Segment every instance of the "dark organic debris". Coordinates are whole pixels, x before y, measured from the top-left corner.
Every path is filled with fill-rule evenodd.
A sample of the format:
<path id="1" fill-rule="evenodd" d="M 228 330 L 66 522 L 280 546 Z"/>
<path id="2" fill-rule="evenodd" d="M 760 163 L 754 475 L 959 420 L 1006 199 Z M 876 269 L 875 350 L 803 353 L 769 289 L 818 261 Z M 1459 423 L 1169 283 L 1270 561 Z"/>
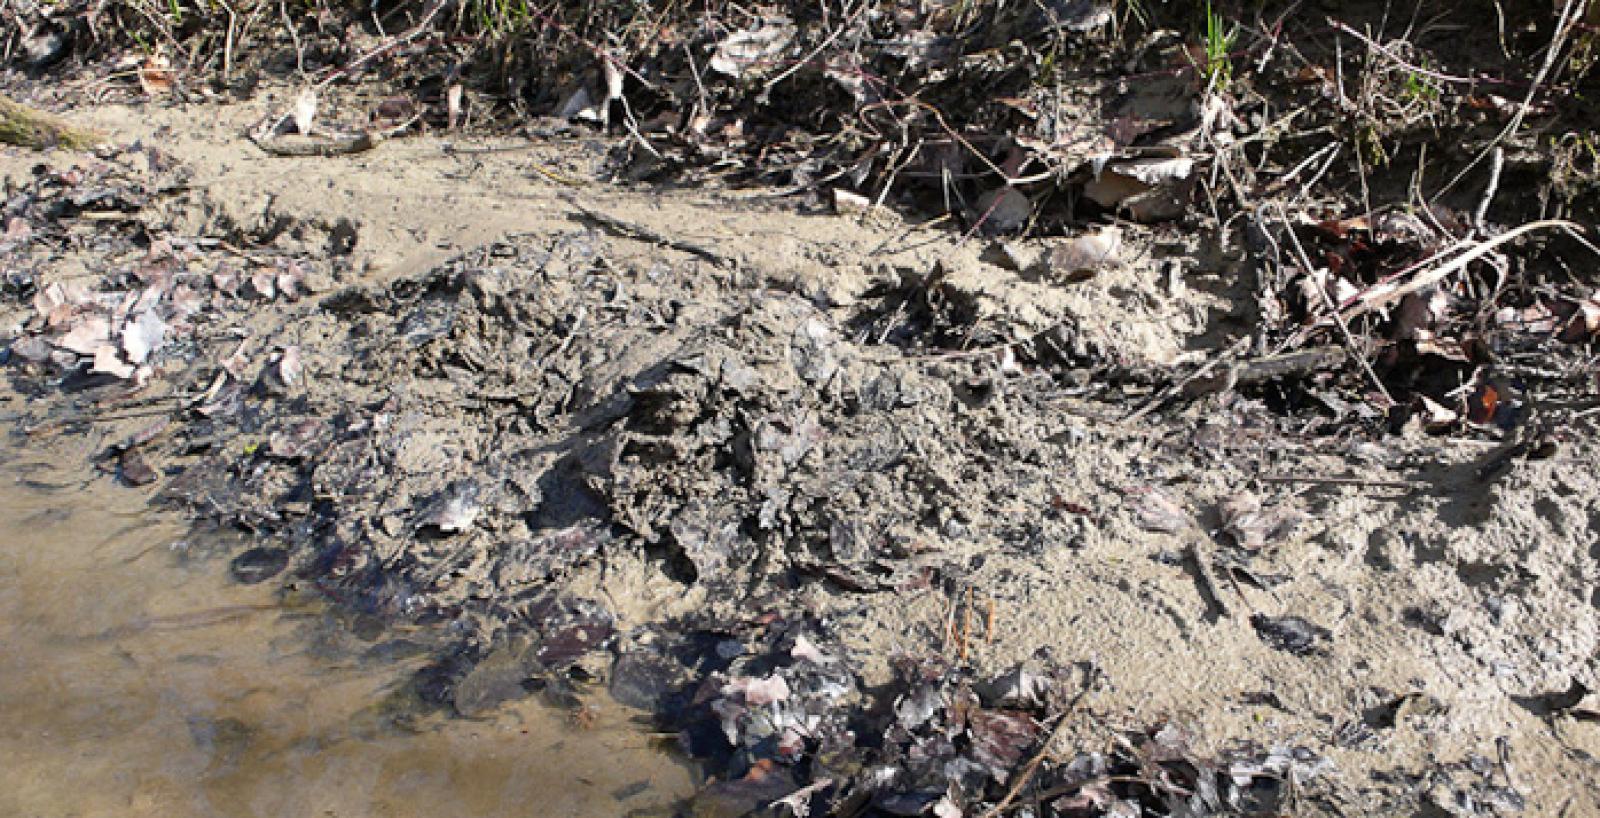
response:
<path id="1" fill-rule="evenodd" d="M 1317 653 L 1332 636 L 1331 632 L 1300 616 L 1288 615 L 1274 617 L 1259 613 L 1251 615 L 1250 622 L 1260 638 L 1273 648 L 1297 655 L 1305 656 Z"/>

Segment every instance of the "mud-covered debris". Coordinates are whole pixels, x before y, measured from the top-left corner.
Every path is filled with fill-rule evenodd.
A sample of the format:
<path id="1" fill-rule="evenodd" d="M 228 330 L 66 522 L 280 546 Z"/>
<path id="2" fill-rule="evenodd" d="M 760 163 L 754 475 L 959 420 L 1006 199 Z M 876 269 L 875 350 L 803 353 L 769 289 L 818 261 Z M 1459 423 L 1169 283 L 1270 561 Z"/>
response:
<path id="1" fill-rule="evenodd" d="M 984 688 L 984 696 L 1001 706 L 1034 711 L 1042 710 L 1050 701 L 1050 697 L 1057 687 L 1054 679 L 1031 670 L 1026 666 L 1020 665 L 997 677 Z"/>
<path id="2" fill-rule="evenodd" d="M 530 537 L 514 540 L 503 545 L 495 576 L 496 582 L 505 589 L 519 589 L 538 586 L 543 583 L 560 577 L 596 555 L 607 538 L 605 532 L 591 523 L 578 523 L 571 526 L 540 531 Z"/>
<path id="3" fill-rule="evenodd" d="M 134 449 L 122 453 L 119 459 L 119 475 L 126 484 L 136 487 L 149 485 L 155 482 L 159 477 L 158 473 L 147 463 L 143 455 Z"/>
<path id="4" fill-rule="evenodd" d="M 498 649 L 476 663 L 455 686 L 452 703 L 459 714 L 468 717 L 476 717 L 490 712 L 503 703 L 521 698 L 527 694 L 528 689 L 525 685 L 537 671 L 528 663 L 526 645 L 518 644 Z"/>
<path id="5" fill-rule="evenodd" d="M 752 765 L 741 777 L 733 780 L 714 782 L 697 793 L 690 801 L 687 813 L 694 818 L 740 818 L 758 813 L 762 809 L 785 799 L 798 790 L 792 770 L 768 759 L 763 759 Z"/>
<path id="6" fill-rule="evenodd" d="M 327 421 L 319 419 L 307 419 L 291 424 L 286 428 L 274 431 L 269 435 L 266 453 L 273 457 L 288 460 L 303 459 L 314 455 L 324 447 L 333 433 Z"/>
<path id="7" fill-rule="evenodd" d="M 1275 649 L 1302 656 L 1318 653 L 1332 636 L 1331 632 L 1302 617 L 1294 615 L 1272 616 L 1258 613 L 1251 616 L 1250 623 L 1262 640 Z"/>
<path id="8" fill-rule="evenodd" d="M 981 221 L 984 232 L 989 235 L 1014 233 L 1027 225 L 1033 214 L 1033 203 L 1026 194 L 1010 186 L 1005 186 L 986 192 L 976 203 L 977 218 Z"/>
<path id="9" fill-rule="evenodd" d="M 1539 715 L 1551 715 L 1571 712 L 1576 708 L 1590 695 L 1591 689 L 1575 676 L 1570 682 L 1566 689 L 1546 692 L 1528 696 L 1520 696 L 1515 699 L 1526 708 Z"/>
<path id="10" fill-rule="evenodd" d="M 1175 219 L 1187 212 L 1195 165 L 1193 159 L 1179 157 L 1164 159 L 1138 159 L 1113 161 L 1099 168 L 1095 176 L 1084 188 L 1084 195 L 1101 206 L 1117 212 L 1124 212 L 1135 221 L 1149 223 Z"/>
<path id="11" fill-rule="evenodd" d="M 1093 31 L 1111 23 L 1114 17 L 1113 4 L 1099 0 L 1050 0 L 1040 5 L 1041 14 L 1049 24 L 1077 33 Z"/>

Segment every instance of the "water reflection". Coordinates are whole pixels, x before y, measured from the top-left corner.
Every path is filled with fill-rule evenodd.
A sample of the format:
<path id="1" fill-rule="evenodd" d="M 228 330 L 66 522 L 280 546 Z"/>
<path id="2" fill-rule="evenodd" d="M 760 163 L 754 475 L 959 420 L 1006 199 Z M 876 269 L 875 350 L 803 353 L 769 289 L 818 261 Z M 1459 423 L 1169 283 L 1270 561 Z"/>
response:
<path id="1" fill-rule="evenodd" d="M 283 606 L 269 582 L 249 587 L 229 581 L 226 558 L 200 558 L 176 521 L 148 510 L 139 491 L 113 486 L 86 470 L 53 465 L 85 462 L 80 451 L 38 457 L 0 448 L 0 759 L 0 815 L 233 816 L 515 816 L 664 814 L 693 787 L 688 773 L 615 706 L 601 705 L 579 727 L 569 715 L 529 700 L 512 704 L 479 721 L 410 713 L 399 682 L 424 661 L 406 635 L 360 633 L 316 605 Z"/>

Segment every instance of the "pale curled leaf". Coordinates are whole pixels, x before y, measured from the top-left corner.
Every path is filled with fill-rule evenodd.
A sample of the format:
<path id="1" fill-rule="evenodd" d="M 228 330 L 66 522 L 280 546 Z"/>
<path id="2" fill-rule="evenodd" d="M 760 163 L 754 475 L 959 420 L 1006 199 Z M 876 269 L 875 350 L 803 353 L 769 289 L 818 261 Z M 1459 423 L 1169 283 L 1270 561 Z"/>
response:
<path id="1" fill-rule="evenodd" d="M 458 82 L 449 86 L 446 99 L 447 103 L 447 128 L 454 131 L 459 125 L 462 108 L 462 100 L 463 88 Z"/>
<path id="2" fill-rule="evenodd" d="M 318 99 L 315 89 L 307 87 L 297 97 L 292 117 L 298 134 L 310 135 L 314 126 L 318 108 Z"/>
<path id="3" fill-rule="evenodd" d="M 83 356 L 94 356 L 101 346 L 109 341 L 111 336 L 111 324 L 106 318 L 98 316 L 87 316 L 79 319 L 68 332 L 55 339 L 55 346 Z"/>
<path id="4" fill-rule="evenodd" d="M 724 696 L 739 695 L 746 704 L 757 706 L 787 700 L 791 692 L 787 682 L 782 676 L 775 674 L 765 679 L 753 677 L 736 677 L 723 686 L 721 691 Z"/>
<path id="5" fill-rule="evenodd" d="M 145 94 L 152 97 L 166 94 L 172 90 L 175 78 L 170 61 L 165 55 L 157 53 L 147 58 L 138 68 L 138 80 Z"/>
<path id="6" fill-rule="evenodd" d="M 298 383 L 303 374 L 303 362 L 298 346 L 290 346 L 281 353 L 276 365 L 277 378 L 285 387 L 291 387 Z"/>
<path id="7" fill-rule="evenodd" d="M 136 367 L 127 363 L 120 358 L 115 347 L 109 344 L 104 344 L 95 351 L 93 365 L 90 372 L 102 374 L 108 374 L 123 380 L 132 379 Z"/>
<path id="8" fill-rule="evenodd" d="M 795 26 L 786 19 L 774 18 L 765 21 L 758 27 L 733 33 L 719 44 L 709 63 L 711 71 L 737 78 L 750 74 L 758 74 L 773 67 L 777 57 L 785 51 L 793 40 L 796 32 Z"/>

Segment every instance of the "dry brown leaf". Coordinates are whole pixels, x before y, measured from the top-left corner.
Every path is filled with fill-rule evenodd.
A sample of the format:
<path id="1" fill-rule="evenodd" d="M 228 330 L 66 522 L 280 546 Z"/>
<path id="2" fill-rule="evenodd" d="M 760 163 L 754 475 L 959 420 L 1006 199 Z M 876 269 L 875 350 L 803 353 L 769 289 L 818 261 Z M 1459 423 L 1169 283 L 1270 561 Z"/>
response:
<path id="1" fill-rule="evenodd" d="M 142 89 L 147 96 L 153 97 L 170 93 L 174 87 L 175 75 L 168 58 L 163 54 L 158 53 L 150 56 L 140 65 L 137 75 Z"/>

